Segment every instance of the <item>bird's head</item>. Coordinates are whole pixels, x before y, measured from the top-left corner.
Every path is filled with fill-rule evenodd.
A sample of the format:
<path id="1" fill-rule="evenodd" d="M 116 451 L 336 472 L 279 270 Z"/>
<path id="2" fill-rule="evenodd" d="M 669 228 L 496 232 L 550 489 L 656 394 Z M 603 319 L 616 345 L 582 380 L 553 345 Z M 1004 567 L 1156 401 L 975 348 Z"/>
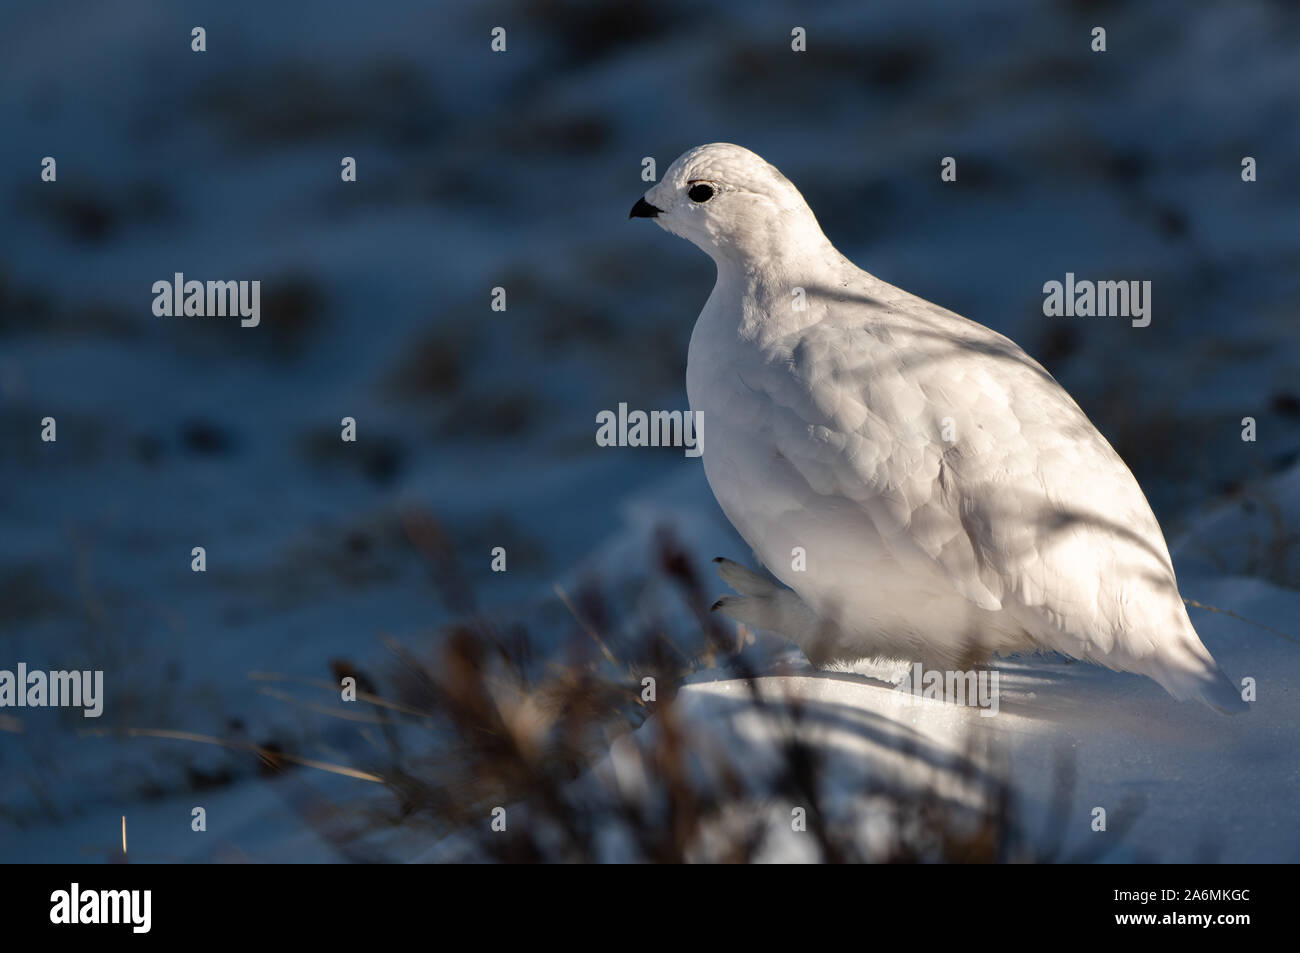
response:
<path id="1" fill-rule="evenodd" d="M 781 172 L 750 150 L 728 143 L 711 143 L 687 151 L 672 163 L 659 183 L 646 192 L 631 210 L 630 217 L 652 218 L 665 230 L 687 239 L 705 251 L 722 267 L 726 263 L 745 265 L 819 251 L 826 240 L 803 196 Z"/>

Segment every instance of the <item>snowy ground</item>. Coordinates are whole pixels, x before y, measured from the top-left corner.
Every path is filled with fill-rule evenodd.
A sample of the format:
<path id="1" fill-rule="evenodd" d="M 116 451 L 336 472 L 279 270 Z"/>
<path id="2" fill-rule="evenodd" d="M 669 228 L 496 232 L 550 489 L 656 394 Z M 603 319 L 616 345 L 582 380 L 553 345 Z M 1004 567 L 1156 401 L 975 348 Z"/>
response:
<path id="1" fill-rule="evenodd" d="M 803 718 L 797 733 L 830 762 L 830 799 L 849 798 L 873 780 L 914 799 L 936 789 L 963 803 L 971 798 L 959 767 L 967 758 L 1008 781 L 1017 799 L 1017 816 L 1027 840 L 1038 849 L 1056 848 L 1060 858 L 1153 862 L 1295 862 L 1300 859 L 1300 804 L 1268 792 L 1293 791 L 1300 780 L 1300 764 L 1295 757 L 1300 701 L 1300 645 L 1222 616 L 1197 619 L 1204 639 L 1229 673 L 1256 679 L 1262 693 L 1248 714 L 1230 719 L 1197 704 L 1177 704 L 1150 681 L 1058 659 L 1018 659 L 1000 664 L 1000 711 L 991 718 L 941 700 L 913 698 L 878 680 L 842 672 L 761 679 L 762 694 L 776 702 L 799 702 Z M 743 682 L 724 680 L 693 684 L 680 695 L 685 720 L 706 748 L 745 766 L 772 764 L 790 731 L 788 714 L 767 715 L 756 709 Z M 1280 621 L 1300 618 L 1300 595 L 1250 578 L 1195 578 L 1185 584 L 1205 602 L 1233 606 L 1252 618 Z M 766 859 L 794 862 L 818 856 L 809 834 L 789 830 L 790 801 L 782 801 Z M 1107 810 L 1105 833 L 1091 828 L 1097 806 Z M 1061 770 L 1073 778 L 1060 795 Z"/>
<path id="2" fill-rule="evenodd" d="M 631 619 L 668 610 L 649 569 L 654 528 L 671 522 L 697 560 L 747 554 L 716 509 L 697 461 L 678 452 L 596 448 L 595 413 L 618 406 L 683 409 L 686 342 L 713 275 L 697 250 L 626 217 L 646 155 L 665 165 L 697 142 L 733 140 L 765 154 L 801 186 L 835 244 L 871 272 L 1010 335 L 1045 362 L 1133 466 L 1175 546 L 1185 594 L 1297 635 L 1300 527 L 1300 268 L 1300 13 L 1266 1 L 1209 4 L 1193 19 L 1172 1 L 1094 10 L 1080 3 L 823 3 L 810 15 L 778 3 L 630 5 L 513 0 L 484 4 L 61 2 L 0 8 L 0 668 L 103 668 L 110 702 L 98 724 L 55 711 L 0 711 L 0 861 L 111 858 L 125 814 L 138 860 L 326 860 L 350 856 L 323 833 L 317 807 L 373 794 L 366 782 L 300 769 L 269 783 L 250 757 L 191 742 L 85 734 L 85 729 L 161 728 L 274 744 L 331 763 L 355 757 L 349 727 L 263 690 L 251 671 L 325 680 L 335 658 L 382 668 L 385 636 L 422 651 L 456 615 L 403 524 L 414 506 L 436 515 L 482 609 L 528 622 L 544 653 L 574 627 L 551 590 L 596 574 Z M 929 707 L 908 714 L 936 747 L 955 746 L 969 727 L 998 736 L 1033 802 L 1062 743 L 1078 753 L 1076 808 L 1115 803 L 1137 790 L 1147 805 L 1120 848 L 1174 860 L 1211 845 L 1223 858 L 1293 858 L 1296 644 L 1221 615 L 1195 613 L 1205 640 L 1231 674 L 1259 679 L 1257 710 L 1234 722 L 1173 702 L 1143 680 L 1049 661 L 1018 662 L 1010 702 L 996 719 Z M 1066 273 L 1155 281 L 1153 325 L 1042 317 L 1041 285 Z M 263 326 L 153 317 L 150 284 L 178 270 L 198 279 L 262 278 Z M 819 675 L 793 690 L 870 715 L 896 718 L 880 685 Z M 686 692 L 708 722 L 733 690 L 717 682 Z M 396 837 L 373 848 L 400 860 L 425 850 Z M 1110 53 L 1086 51 L 1095 18 L 1109 28 Z M 809 52 L 798 60 L 787 49 L 792 25 L 809 29 Z M 959 157 L 959 186 L 938 182 L 938 159 Z M 1242 155 L 1258 158 L 1260 179 L 1247 187 L 1237 175 Z M 59 419 L 57 445 L 35 439 L 44 415 Z M 490 28 L 509 28 L 509 53 L 489 53 Z M 358 183 L 338 182 L 342 155 L 358 157 Z M 359 444 L 338 442 L 342 416 L 357 417 Z M 210 51 L 190 53 L 189 29 L 206 25 Z M 37 180 L 44 155 L 58 157 L 58 184 Z M 492 546 L 509 550 L 510 572 L 489 572 Z M 208 834 L 189 832 L 192 806 L 208 808 Z M 189 572 L 194 545 L 207 547 L 208 573 Z M 507 313 L 487 308 L 496 285 L 509 289 Z M 1258 441 L 1240 441 L 1242 417 L 1257 418 Z"/>

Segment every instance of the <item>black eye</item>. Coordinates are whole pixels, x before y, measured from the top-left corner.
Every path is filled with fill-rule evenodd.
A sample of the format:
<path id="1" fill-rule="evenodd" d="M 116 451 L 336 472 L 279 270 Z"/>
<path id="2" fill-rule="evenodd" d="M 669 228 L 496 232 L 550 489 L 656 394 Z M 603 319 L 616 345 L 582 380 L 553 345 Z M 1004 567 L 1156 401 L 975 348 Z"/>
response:
<path id="1" fill-rule="evenodd" d="M 688 190 L 688 197 L 693 201 L 697 203 L 702 203 L 706 202 L 714 196 L 715 192 L 714 188 L 707 184 L 696 184 Z"/>

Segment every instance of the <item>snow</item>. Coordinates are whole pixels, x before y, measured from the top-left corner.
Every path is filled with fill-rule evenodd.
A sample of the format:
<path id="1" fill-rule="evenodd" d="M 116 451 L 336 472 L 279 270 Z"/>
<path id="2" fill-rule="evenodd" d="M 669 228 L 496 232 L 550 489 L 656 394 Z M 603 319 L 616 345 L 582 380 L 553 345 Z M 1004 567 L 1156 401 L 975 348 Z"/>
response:
<path id="1" fill-rule="evenodd" d="M 1300 779 L 1300 762 L 1294 756 L 1300 707 L 1300 670 L 1295 643 L 1222 615 L 1197 613 L 1196 621 L 1206 643 L 1235 677 L 1256 679 L 1259 695 L 1248 714 L 1228 718 L 1196 704 L 1179 704 L 1142 678 L 1051 657 L 1017 657 L 999 664 L 1001 697 L 999 713 L 983 718 L 977 708 L 903 694 L 887 683 L 856 674 L 824 672 L 759 679 L 760 693 L 770 701 L 799 704 L 802 718 L 795 734 L 819 752 L 829 766 L 830 799 L 851 798 L 870 781 L 912 799 L 937 791 L 964 805 L 990 796 L 990 789 L 973 790 L 959 768 L 966 758 L 1009 785 L 1017 803 L 1017 821 L 1036 850 L 1058 833 L 1061 856 L 1120 862 L 1296 862 L 1300 857 L 1300 805 L 1292 798 L 1260 795 L 1293 790 Z M 690 684 L 678 697 L 677 714 L 700 745 L 750 775 L 771 771 L 791 733 L 789 713 L 755 707 L 744 681 L 725 679 Z M 1228 607 L 1249 618 L 1278 621 L 1300 619 L 1300 595 L 1254 579 L 1196 577 L 1183 583 L 1201 601 Z M 767 860 L 791 862 L 808 858 L 808 834 L 774 822 Z M 1063 810 L 1057 791 L 1058 771 L 1063 763 L 1074 771 Z M 1092 830 L 1093 808 L 1106 808 L 1108 831 Z M 627 741 L 611 757 L 636 763 Z M 641 732 L 654 732 L 653 718 Z M 788 809 L 774 814 L 788 820 Z"/>

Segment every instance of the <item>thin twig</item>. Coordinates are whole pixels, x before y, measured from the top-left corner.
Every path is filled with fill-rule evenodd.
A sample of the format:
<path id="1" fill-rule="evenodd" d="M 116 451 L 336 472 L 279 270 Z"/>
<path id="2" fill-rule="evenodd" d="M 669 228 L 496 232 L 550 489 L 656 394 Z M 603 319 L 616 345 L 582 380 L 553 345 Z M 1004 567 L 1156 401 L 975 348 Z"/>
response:
<path id="1" fill-rule="evenodd" d="M 283 674 L 272 672 L 253 671 L 249 673 L 249 678 L 256 681 L 288 682 L 319 687 L 333 693 L 338 691 L 339 685 L 324 680 Z M 385 699 L 379 696 L 363 691 L 357 691 L 356 696 L 357 700 L 418 717 L 433 718 L 434 714 L 406 705 Z"/>
<path id="2" fill-rule="evenodd" d="M 561 601 L 573 616 L 580 626 L 592 639 L 598 646 L 608 662 L 616 667 L 620 663 L 592 627 L 583 620 L 561 586 L 557 582 L 553 587 L 555 592 Z"/>
<path id="3" fill-rule="evenodd" d="M 201 734 L 176 730 L 127 728 L 120 730 L 122 734 L 132 737 L 150 737 L 190 741 L 214 745 L 234 750 L 243 750 L 255 753 L 266 763 L 273 764 L 278 761 L 285 761 L 344 776 L 377 783 L 384 783 L 384 779 L 377 775 L 355 769 L 303 757 L 284 752 L 270 750 L 248 742 L 237 742 Z M 92 729 L 81 733 L 92 736 L 105 736 L 117 733 L 110 729 Z"/>
<path id="4" fill-rule="evenodd" d="M 1300 644 L 1300 640 L 1293 636 L 1242 616 L 1232 611 L 1201 603 L 1184 597 L 1183 602 L 1190 606 L 1208 611 L 1224 614 L 1257 627 L 1288 640 Z"/>

